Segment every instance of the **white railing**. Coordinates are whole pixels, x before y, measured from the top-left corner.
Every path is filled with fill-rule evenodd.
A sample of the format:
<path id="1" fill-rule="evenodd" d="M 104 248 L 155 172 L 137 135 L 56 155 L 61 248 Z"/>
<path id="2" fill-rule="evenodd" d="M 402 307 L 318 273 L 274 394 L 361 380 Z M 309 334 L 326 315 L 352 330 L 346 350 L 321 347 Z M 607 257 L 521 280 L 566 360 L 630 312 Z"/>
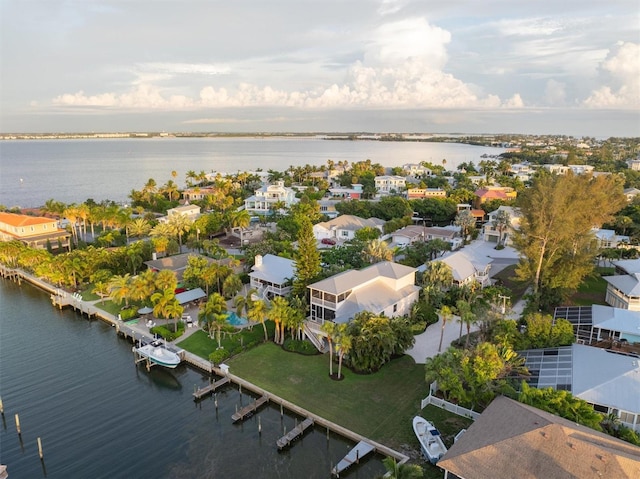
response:
<path id="1" fill-rule="evenodd" d="M 449 402 L 445 400 L 436 397 L 431 395 L 431 394 L 425 398 L 421 402 L 421 409 L 424 409 L 427 405 L 431 404 L 440 408 L 448 411 L 460 416 L 469 418 L 475 420 L 480 416 L 480 413 L 474 411 Z"/>

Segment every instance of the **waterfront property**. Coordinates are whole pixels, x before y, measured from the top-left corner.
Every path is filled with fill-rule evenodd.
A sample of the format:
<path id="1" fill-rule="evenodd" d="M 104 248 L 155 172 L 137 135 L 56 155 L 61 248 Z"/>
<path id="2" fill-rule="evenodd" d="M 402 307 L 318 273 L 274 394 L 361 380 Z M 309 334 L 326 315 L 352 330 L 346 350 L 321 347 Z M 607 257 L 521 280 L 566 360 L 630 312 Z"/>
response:
<path id="1" fill-rule="evenodd" d="M 168 209 L 166 216 L 158 218 L 158 221 L 165 223 L 169 221 L 172 217 L 177 216 L 181 216 L 193 221 L 199 217 L 201 213 L 201 209 L 200 206 L 191 204 L 187 204 L 177 207 Z"/>
<path id="2" fill-rule="evenodd" d="M 597 477 L 636 478 L 640 467 L 640 448 L 573 422 L 499 395 L 453 445 L 438 463 L 439 467 L 445 470 L 445 478 L 472 479 L 504 479 L 516 476 L 523 479 L 573 477 Z"/>
<path id="3" fill-rule="evenodd" d="M 315 323 L 321 324 L 328 320 L 338 323 L 344 323 L 350 321 L 358 313 L 362 311 L 369 311 L 377 315 L 383 314 L 388 317 L 401 316 L 408 313 L 412 304 L 417 300 L 420 288 L 415 285 L 415 275 L 416 269 L 388 261 L 384 261 L 360 270 L 349 270 L 312 284 L 308 286 L 310 293 L 310 320 Z"/>
<path id="4" fill-rule="evenodd" d="M 501 205 L 499 208 L 493 211 L 488 214 L 488 221 L 482 226 L 482 237 L 484 241 L 499 243 L 506 246 L 512 245 L 512 239 L 513 231 L 519 229 L 520 226 L 521 216 L 520 210 L 511 206 Z M 503 211 L 508 214 L 509 220 L 509 224 L 504 227 L 501 231 L 497 224 L 495 223 L 498 216 Z"/>
<path id="5" fill-rule="evenodd" d="M 257 294 L 260 298 L 265 299 L 275 296 L 285 296 L 289 294 L 291 290 L 291 282 L 295 275 L 295 261 L 271 254 L 255 256 L 255 263 L 249 275 L 250 279 L 250 287 L 256 289 Z"/>
<path id="6" fill-rule="evenodd" d="M 462 246 L 462 240 L 459 236 L 459 228 L 453 227 L 427 227 L 415 225 L 410 225 L 402 228 L 391 233 L 392 246 L 407 246 L 420 241 L 424 242 L 439 239 L 450 244 L 452 250 L 456 250 Z"/>
<path id="7" fill-rule="evenodd" d="M 263 215 L 272 214 L 279 210 L 283 210 L 298 202 L 293 189 L 285 186 L 283 181 L 276 181 L 275 184 L 263 186 L 255 191 L 255 194 L 245 200 L 245 209 L 252 215 Z"/>
<path id="8" fill-rule="evenodd" d="M 376 176 L 374 180 L 375 183 L 376 193 L 377 196 L 385 196 L 393 194 L 398 194 L 402 192 L 406 187 L 406 180 L 404 177 L 395 175 L 384 175 L 380 176 Z"/>
<path id="9" fill-rule="evenodd" d="M 10 213 L 4 212 L 0 212 L 0 241 L 10 241 L 17 240 L 32 248 L 43 249 L 49 247 L 54 249 L 61 248 L 69 248 L 71 234 L 65 230 L 58 227 L 58 221 L 51 218 Z"/>

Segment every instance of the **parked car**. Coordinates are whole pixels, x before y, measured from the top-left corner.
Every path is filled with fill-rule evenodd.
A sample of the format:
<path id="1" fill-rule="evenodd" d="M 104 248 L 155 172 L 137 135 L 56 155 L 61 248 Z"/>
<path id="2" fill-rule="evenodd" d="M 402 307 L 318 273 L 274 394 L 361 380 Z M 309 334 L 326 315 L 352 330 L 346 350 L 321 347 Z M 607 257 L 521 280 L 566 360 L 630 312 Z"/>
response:
<path id="1" fill-rule="evenodd" d="M 331 238 L 323 238 L 321 241 L 322 244 L 329 245 L 335 245 L 337 241 Z"/>

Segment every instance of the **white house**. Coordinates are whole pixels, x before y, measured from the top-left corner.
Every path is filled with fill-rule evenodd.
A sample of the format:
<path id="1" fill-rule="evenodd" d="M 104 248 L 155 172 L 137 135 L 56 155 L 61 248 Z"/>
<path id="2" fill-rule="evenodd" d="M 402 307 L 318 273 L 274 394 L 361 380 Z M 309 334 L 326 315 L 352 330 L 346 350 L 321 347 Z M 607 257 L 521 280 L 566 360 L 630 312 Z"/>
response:
<path id="1" fill-rule="evenodd" d="M 400 316 L 409 313 L 412 304 L 418 299 L 420 288 L 415 285 L 415 275 L 416 269 L 388 261 L 384 261 L 360 270 L 348 270 L 308 286 L 310 293 L 310 320 L 317 324 L 321 324 L 325 321 L 332 321 L 338 323 L 347 323 L 359 312 L 368 311 L 378 315 L 383 314 L 388 317 Z"/>
<path id="2" fill-rule="evenodd" d="M 630 241 L 630 237 L 625 235 L 618 235 L 614 230 L 602 229 L 594 229 L 594 234 L 598 242 L 598 246 L 601 248 L 617 248 L 621 244 L 628 244 Z"/>
<path id="3" fill-rule="evenodd" d="M 402 169 L 410 175 L 414 177 L 432 176 L 433 174 L 432 170 L 428 168 L 421 164 L 409 163 L 402 165 Z"/>
<path id="4" fill-rule="evenodd" d="M 619 354 L 599 348 L 578 344 L 565 347 L 536 349 L 517 352 L 526 359 L 525 365 L 532 374 L 526 381 L 532 386 L 539 388 L 551 387 L 558 390 L 568 390 L 575 396 L 593 405 L 595 410 L 606 415 L 612 413 L 619 417 L 621 422 L 632 429 L 640 430 L 640 360 L 636 357 Z"/>
<path id="5" fill-rule="evenodd" d="M 415 225 L 410 225 L 402 228 L 391 233 L 392 244 L 398 246 L 406 246 L 419 241 L 430 241 L 436 239 L 440 239 L 450 244 L 452 250 L 458 249 L 462 244 L 462 240 L 459 236 L 459 232 L 452 228 L 438 227 L 427 227 Z"/>
<path id="6" fill-rule="evenodd" d="M 491 260 L 487 260 L 470 256 L 463 251 L 456 251 L 438 260 L 451 267 L 454 283 L 459 286 L 469 284 L 475 281 L 479 283 L 482 287 L 490 286 L 490 280 L 489 273 Z"/>
<path id="7" fill-rule="evenodd" d="M 613 262 L 616 271 L 616 275 L 603 277 L 608 284 L 606 292 L 605 301 L 610 305 L 614 307 L 636 311 L 640 311 L 640 259 L 622 260 Z"/>
<path id="8" fill-rule="evenodd" d="M 158 218 L 158 222 L 168 222 L 171 217 L 176 216 L 182 216 L 194 221 L 200 216 L 201 210 L 200 206 L 189 204 L 173 208 L 167 210 L 167 216 L 162 217 Z"/>
<path id="9" fill-rule="evenodd" d="M 275 296 L 285 296 L 289 294 L 291 290 L 291 282 L 295 275 L 295 261 L 270 254 L 263 256 L 258 254 L 255 258 L 255 263 L 249 275 L 250 279 L 250 287 L 257 289 L 257 295 L 261 298 L 269 298 Z"/>
<path id="10" fill-rule="evenodd" d="M 395 175 L 384 175 L 382 176 L 376 176 L 374 180 L 375 182 L 375 186 L 378 196 L 384 196 L 392 194 L 396 194 L 401 192 L 405 189 L 406 185 L 406 179 L 403 177 Z"/>
<path id="11" fill-rule="evenodd" d="M 511 245 L 512 241 L 512 232 L 520 227 L 521 214 L 518 208 L 516 208 L 509 206 L 501 205 L 499 208 L 493 211 L 488 214 L 488 221 L 483 225 L 482 236 L 484 241 L 493 242 L 497 243 L 501 233 L 494 224 L 499 212 L 504 211 L 509 215 L 510 224 L 502 232 L 502 245 Z"/>
<path id="12" fill-rule="evenodd" d="M 275 184 L 262 186 L 259 190 L 255 190 L 255 194 L 245 200 L 245 208 L 250 214 L 265 215 L 272 213 L 276 204 L 281 203 L 284 208 L 288 208 L 293 204 L 299 202 L 295 196 L 295 192 L 292 188 L 285 187 L 283 181 L 277 181 Z"/>
<path id="13" fill-rule="evenodd" d="M 381 233 L 386 221 L 376 218 L 372 218 L 366 219 L 351 215 L 342 215 L 326 222 L 322 222 L 313 226 L 313 232 L 316 239 L 321 240 L 327 238 L 343 241 L 352 240 L 355 236 L 355 232 L 365 227 L 377 228 Z"/>

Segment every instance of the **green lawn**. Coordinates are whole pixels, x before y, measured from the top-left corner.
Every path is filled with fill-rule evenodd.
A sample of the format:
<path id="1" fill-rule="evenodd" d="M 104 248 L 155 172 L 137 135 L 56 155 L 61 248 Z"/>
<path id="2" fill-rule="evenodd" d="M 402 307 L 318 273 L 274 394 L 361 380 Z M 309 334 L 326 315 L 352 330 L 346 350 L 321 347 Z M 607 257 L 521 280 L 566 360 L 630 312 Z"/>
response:
<path id="1" fill-rule="evenodd" d="M 412 427 L 412 418 L 419 413 L 420 400 L 428 395 L 428 389 L 424 377 L 424 366 L 415 364 L 412 358 L 404 356 L 387 364 L 377 373 L 370 375 L 358 375 L 343 369 L 345 380 L 335 381 L 329 378 L 328 355 L 306 356 L 285 352 L 279 346 L 269 343 L 253 349 L 228 361 L 232 373 L 241 377 L 312 412 L 372 439 L 393 447 L 398 447 L 403 444 L 418 446 Z M 448 417 L 448 413 L 441 411 Z"/>
<path id="2" fill-rule="evenodd" d="M 518 265 L 510 265 L 494 275 L 493 278 L 502 282 L 502 286 L 506 287 L 512 291 L 511 304 L 514 304 L 522 298 L 529 284 L 526 282 L 520 281 L 516 279 L 515 270 Z"/>
<path id="3" fill-rule="evenodd" d="M 606 293 L 607 283 L 603 278 L 598 270 L 597 270 L 594 276 L 592 276 L 585 278 L 578 288 L 577 292 L 573 294 L 569 300 L 569 305 L 586 306 L 593 304 L 597 304 L 606 305 L 605 299 Z"/>
<path id="4" fill-rule="evenodd" d="M 183 340 L 177 343 L 178 346 L 204 359 L 208 359 L 210 354 L 216 350 L 218 346 L 217 340 L 214 332 L 214 338 L 211 340 L 206 332 L 200 330 L 195 332 Z M 258 343 L 264 341 L 264 331 L 262 325 L 257 325 L 250 329 L 246 328 L 233 334 L 223 334 L 221 341 L 221 345 L 228 351 L 233 351 L 243 346 L 247 346 L 253 343 Z M 274 324 L 270 321 L 266 321 L 268 336 L 272 338 L 274 331 Z"/>

